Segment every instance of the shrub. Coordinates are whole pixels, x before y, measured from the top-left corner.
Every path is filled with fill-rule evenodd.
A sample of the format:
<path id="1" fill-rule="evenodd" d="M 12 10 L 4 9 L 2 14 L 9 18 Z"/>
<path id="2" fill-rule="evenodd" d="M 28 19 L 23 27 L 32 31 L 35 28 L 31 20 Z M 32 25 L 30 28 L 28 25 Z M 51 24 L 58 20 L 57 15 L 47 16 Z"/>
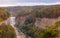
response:
<path id="1" fill-rule="evenodd" d="M 16 36 L 14 28 L 11 27 L 9 23 L 8 25 L 2 24 L 0 27 L 0 38 L 16 38 Z"/>

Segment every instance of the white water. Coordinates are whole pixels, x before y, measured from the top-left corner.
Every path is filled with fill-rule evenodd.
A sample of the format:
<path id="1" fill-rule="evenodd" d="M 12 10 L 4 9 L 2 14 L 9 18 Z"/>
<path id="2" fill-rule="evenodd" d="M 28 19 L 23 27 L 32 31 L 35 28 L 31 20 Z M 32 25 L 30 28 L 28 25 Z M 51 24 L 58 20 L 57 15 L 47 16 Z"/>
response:
<path id="1" fill-rule="evenodd" d="M 13 25 L 15 24 L 15 17 L 10 17 L 10 24 Z"/>

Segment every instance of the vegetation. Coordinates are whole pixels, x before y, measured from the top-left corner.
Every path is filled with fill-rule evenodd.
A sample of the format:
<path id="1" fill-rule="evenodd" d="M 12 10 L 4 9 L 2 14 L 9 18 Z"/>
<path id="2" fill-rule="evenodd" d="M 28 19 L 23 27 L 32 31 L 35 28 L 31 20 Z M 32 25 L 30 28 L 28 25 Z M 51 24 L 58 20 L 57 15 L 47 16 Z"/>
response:
<path id="1" fill-rule="evenodd" d="M 45 29 L 39 28 L 35 26 L 35 22 L 36 18 L 54 18 L 54 19 L 59 17 L 60 15 L 60 5 L 53 5 L 51 6 L 37 6 L 29 7 L 28 5 L 28 8 L 25 8 L 20 11 L 16 11 L 17 14 L 18 12 L 17 18 L 15 19 L 19 19 L 17 23 L 16 27 L 24 33 L 27 37 L 28 38 L 30 36 L 32 38 L 54 38 L 59 37 L 60 33 L 60 30 L 58 29 L 59 27 L 57 26 L 60 26 L 60 21 L 57 22 L 53 25 L 49 25 L 51 26 L 47 25 Z M 20 25 L 20 20 L 19 22 L 20 18 L 19 17 L 21 16 L 25 16 L 29 17 L 25 19 L 27 20 L 25 20 L 23 25 Z M 28 16 L 31 15 L 33 17 Z"/>
<path id="2" fill-rule="evenodd" d="M 30 14 L 31 15 L 28 15 L 24 23 L 26 25 L 31 23 L 35 23 L 36 20 L 34 16 Z"/>
<path id="3" fill-rule="evenodd" d="M 16 36 L 14 28 L 11 27 L 10 24 L 6 25 L 7 24 L 2 24 L 0 27 L 0 38 L 16 38 Z"/>
<path id="4" fill-rule="evenodd" d="M 54 38 L 58 37 L 58 33 L 60 36 L 59 32 L 60 33 L 59 29 L 58 31 L 58 26 L 60 26 L 60 21 L 57 22 L 53 25 L 49 25 L 51 26 L 47 25 L 45 29 L 42 29 L 35 26 L 35 19 L 31 18 L 28 19 L 28 18 L 24 21 L 26 22 L 22 25 L 19 24 L 19 23 L 15 26 L 24 33 L 27 37 L 28 38 L 30 36 L 32 38 Z"/>
<path id="5" fill-rule="evenodd" d="M 20 8 L 23 10 L 16 10 L 16 12 L 15 13 L 19 15 L 27 15 L 31 14 L 36 17 L 43 18 L 43 17 L 48 18 L 56 18 L 60 16 L 60 5 L 54 5 L 50 6 L 33 6 L 29 7 L 29 6 L 21 8 L 23 7 Z"/>
<path id="6" fill-rule="evenodd" d="M 0 38 L 17 38 L 15 32 L 14 28 L 9 24 L 6 24 L 4 23 L 0 25 Z M 7 12 L 4 8 L 0 8 L 0 22 L 1 22 L 8 19 L 10 15 L 8 12 L 8 10 Z"/>
<path id="7" fill-rule="evenodd" d="M 58 23 L 57 21 L 54 25 L 50 26 L 46 26 L 46 28 L 45 29 L 41 29 L 37 27 L 32 23 L 31 23 L 27 25 L 17 25 L 17 28 L 21 30 L 23 33 L 27 35 L 27 38 L 28 38 L 29 35 L 31 38 L 54 38 L 58 37 L 58 34 L 60 34 L 60 31 L 58 30 L 58 26 L 60 26 L 60 20 Z"/>
<path id="8" fill-rule="evenodd" d="M 60 26 L 60 21 L 55 23 L 54 25 L 51 26 L 46 26 L 46 28 L 44 32 L 41 33 L 41 38 L 56 38 L 57 37 L 57 38 L 60 37 L 59 35 L 60 35 L 60 30 L 58 30 L 58 27 Z M 58 35 L 59 34 L 59 35 Z"/>
<path id="9" fill-rule="evenodd" d="M 0 22 L 7 19 L 10 15 L 5 9 L 1 8 L 0 9 Z"/>
<path id="10" fill-rule="evenodd" d="M 49 6 L 42 8 L 36 8 L 32 13 L 35 15 L 33 16 L 40 17 L 43 18 L 41 17 L 50 18 L 56 18 L 60 16 L 60 6 L 59 8 L 60 5 L 52 5 L 54 6 Z"/>

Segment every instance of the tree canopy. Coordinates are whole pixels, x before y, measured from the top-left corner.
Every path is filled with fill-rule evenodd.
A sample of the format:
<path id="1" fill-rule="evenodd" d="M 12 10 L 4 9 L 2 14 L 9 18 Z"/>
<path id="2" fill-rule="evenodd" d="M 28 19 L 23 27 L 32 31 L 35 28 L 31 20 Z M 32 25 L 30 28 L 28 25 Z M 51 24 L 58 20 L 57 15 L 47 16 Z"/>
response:
<path id="1" fill-rule="evenodd" d="M 0 38 L 16 38 L 16 34 L 14 29 L 11 25 L 10 27 L 10 24 L 6 25 L 4 22 L 0 27 Z"/>
<path id="2" fill-rule="evenodd" d="M 31 6 L 31 7 L 27 8 L 28 6 L 26 8 L 24 7 L 21 11 L 18 10 L 16 12 L 18 15 L 28 15 L 28 14 L 31 14 L 34 15 L 36 17 L 42 18 L 45 17 L 45 18 L 56 18 L 60 16 L 60 5 L 49 5 L 49 6 Z M 25 9 L 24 8 L 25 8 Z"/>
<path id="3" fill-rule="evenodd" d="M 7 12 L 4 8 L 0 8 L 0 21 L 6 20 L 10 15 L 8 12 L 8 10 Z"/>

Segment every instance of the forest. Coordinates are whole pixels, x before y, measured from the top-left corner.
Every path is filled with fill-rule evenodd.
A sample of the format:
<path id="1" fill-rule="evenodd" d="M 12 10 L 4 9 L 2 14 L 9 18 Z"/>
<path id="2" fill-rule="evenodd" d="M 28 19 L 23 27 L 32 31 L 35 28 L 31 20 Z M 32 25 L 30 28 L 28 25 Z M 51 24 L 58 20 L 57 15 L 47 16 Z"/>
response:
<path id="1" fill-rule="evenodd" d="M 56 18 L 60 16 L 60 5 L 51 5 L 53 6 L 49 5 L 51 6 L 28 6 L 22 7 L 24 6 L 20 7 L 16 7 L 15 11 L 13 7 L 12 7 L 15 13 L 21 15 L 26 15 L 31 14 L 36 17 L 45 18 L 43 17 L 48 18 Z M 22 9 L 17 9 L 20 8 Z"/>
<path id="2" fill-rule="evenodd" d="M 26 36 L 26 38 L 30 38 L 28 37 L 35 38 L 60 38 L 60 30 L 58 29 L 60 26 L 60 21 L 54 21 L 56 22 L 52 24 L 54 25 L 49 24 L 51 25 L 45 25 L 45 30 L 44 28 L 40 28 L 38 27 L 43 25 L 38 25 L 40 26 L 36 27 L 35 22 L 36 22 L 36 18 L 42 18 L 55 19 L 59 17 L 60 17 L 60 5 L 52 5 L 50 6 L 36 6 L 32 8 L 33 7 L 30 7 L 26 8 L 21 11 L 16 11 L 15 13 L 17 14 L 16 19 L 16 25 L 15 25 L 20 31 L 21 29 L 21 33 L 22 31 Z M 24 22 L 23 24 L 20 24 L 23 20 L 21 22 L 18 20 L 21 20 L 23 18 L 25 21 Z M 24 17 L 25 17 L 27 18 L 25 20 Z M 20 18 L 21 16 L 22 18 Z M 52 21 L 53 21 L 53 20 L 52 19 Z M 49 21 L 48 20 L 48 22 L 49 22 Z"/>
<path id="3" fill-rule="evenodd" d="M 13 7 L 2 7 L 2 8 L 0 8 L 0 22 L 3 22 L 4 20 L 7 20 L 11 15 L 12 14 L 12 16 L 13 16 L 17 18 L 15 19 L 15 24 L 14 27 L 16 27 L 18 30 L 19 33 L 21 32 L 25 34 L 26 38 L 29 38 L 30 37 L 30 38 L 60 38 L 60 18 L 59 17 L 60 17 L 60 5 L 48 5 L 48 6 L 44 6 L 44 5 L 43 6 L 13 6 Z M 11 24 L 10 24 L 9 23 L 7 25 L 3 23 L 2 25 L 0 26 L 0 38 L 18 38 L 16 37 L 17 35 L 16 35 L 15 29 L 11 26 Z M 43 27 L 43 25 L 46 25 L 44 26 L 45 28 L 42 28 L 40 26 L 42 26 Z M 48 24 L 49 23 L 52 22 L 53 24 Z M 43 22 L 42 22 L 42 19 L 43 19 Z M 54 20 L 54 23 L 52 21 Z M 46 23 L 46 24 L 43 23 Z M 37 21 L 37 20 L 39 20 Z M 38 21 L 40 21 L 38 22 Z M 38 25 L 38 24 L 40 24 Z M 43 24 L 41 25 L 41 24 Z M 45 18 L 45 19 L 44 18 Z M 53 19 L 53 20 L 52 19 Z M 55 20 L 54 19 L 55 19 Z"/>
<path id="4" fill-rule="evenodd" d="M 17 38 L 16 35 L 14 28 L 13 28 L 9 22 L 10 21 L 7 22 L 7 21 L 9 17 L 10 17 L 10 13 L 6 10 L 5 9 L 0 7 L 0 38 Z M 7 23 L 6 25 L 6 21 Z"/>

